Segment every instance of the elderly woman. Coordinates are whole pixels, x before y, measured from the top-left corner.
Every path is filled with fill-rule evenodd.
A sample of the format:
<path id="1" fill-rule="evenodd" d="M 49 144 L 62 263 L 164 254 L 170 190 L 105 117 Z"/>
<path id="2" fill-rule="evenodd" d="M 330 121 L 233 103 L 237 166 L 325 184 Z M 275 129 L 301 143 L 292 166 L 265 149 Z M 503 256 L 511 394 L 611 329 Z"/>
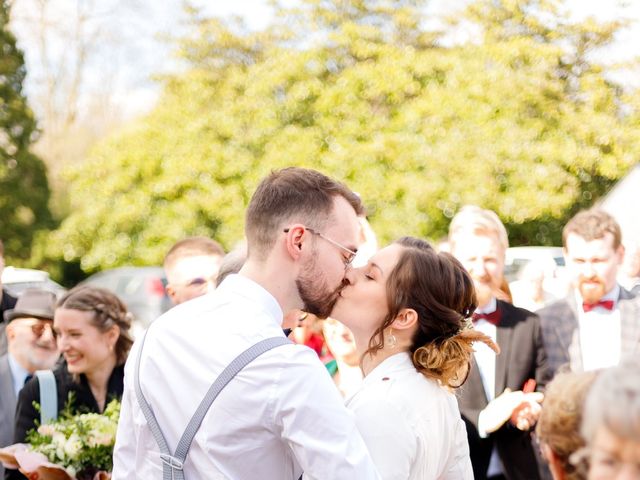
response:
<path id="1" fill-rule="evenodd" d="M 584 372 L 580 373 L 564 372 L 557 375 L 551 383 L 547 386 L 541 414 L 536 429 L 536 434 L 539 441 L 542 453 L 549 465 L 554 480 L 582 480 L 586 478 L 586 465 L 582 462 L 571 463 L 570 458 L 573 453 L 583 448 L 585 444 L 580 432 L 583 404 L 589 388 L 596 377 L 596 372 Z"/>
<path id="2" fill-rule="evenodd" d="M 590 466 L 587 478 L 591 480 L 640 480 L 640 358 L 603 371 L 595 381 L 587 396 L 584 410 L 581 430 L 587 445 L 587 455 Z"/>

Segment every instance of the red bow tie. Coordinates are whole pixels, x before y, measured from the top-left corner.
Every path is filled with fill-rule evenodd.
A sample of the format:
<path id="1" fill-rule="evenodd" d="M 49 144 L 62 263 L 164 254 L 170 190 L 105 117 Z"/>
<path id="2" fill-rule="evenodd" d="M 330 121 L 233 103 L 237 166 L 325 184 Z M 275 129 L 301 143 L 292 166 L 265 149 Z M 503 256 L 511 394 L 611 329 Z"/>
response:
<path id="1" fill-rule="evenodd" d="M 472 320 L 475 324 L 479 319 L 484 319 L 493 325 L 498 326 L 500 322 L 501 316 L 500 310 L 496 309 L 494 312 L 486 313 L 472 313 Z"/>
<path id="2" fill-rule="evenodd" d="M 607 310 L 613 310 L 614 306 L 614 301 L 612 300 L 601 300 L 595 303 L 591 303 L 583 302 L 582 307 L 583 305 L 583 311 L 586 313 L 592 310 L 597 307 L 601 307 Z"/>

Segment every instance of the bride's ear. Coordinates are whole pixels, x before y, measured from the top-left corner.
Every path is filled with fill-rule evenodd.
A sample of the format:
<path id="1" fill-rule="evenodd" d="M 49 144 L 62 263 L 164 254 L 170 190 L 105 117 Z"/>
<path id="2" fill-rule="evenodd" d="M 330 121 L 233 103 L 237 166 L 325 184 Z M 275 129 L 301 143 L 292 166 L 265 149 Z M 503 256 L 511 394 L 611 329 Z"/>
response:
<path id="1" fill-rule="evenodd" d="M 416 311 L 410 308 L 403 308 L 398 314 L 394 320 L 391 324 L 391 327 L 395 330 L 400 330 L 411 329 L 417 324 L 418 320 L 418 316 Z"/>

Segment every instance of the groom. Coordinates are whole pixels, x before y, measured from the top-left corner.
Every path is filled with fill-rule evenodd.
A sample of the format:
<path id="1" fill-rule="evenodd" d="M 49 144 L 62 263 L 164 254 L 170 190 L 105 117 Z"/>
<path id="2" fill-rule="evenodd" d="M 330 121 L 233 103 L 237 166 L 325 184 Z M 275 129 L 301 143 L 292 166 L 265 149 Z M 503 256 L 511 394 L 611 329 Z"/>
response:
<path id="1" fill-rule="evenodd" d="M 245 232 L 248 246 L 248 258 L 239 274 L 227 277 L 215 291 L 175 307 L 151 325 L 146 338 L 140 364 L 141 389 L 156 417 L 169 447 L 173 451 L 191 416 L 211 384 L 239 353 L 263 339 L 283 335 L 281 328 L 283 313 L 300 308 L 322 317 L 328 316 L 345 281 L 345 272 L 355 254 L 359 232 L 358 215 L 363 210 L 358 197 L 346 187 L 316 171 L 299 168 L 288 168 L 272 173 L 262 181 L 251 199 L 246 216 Z M 303 471 L 311 478 L 340 480 L 378 478 L 365 446 L 335 387 L 314 352 L 303 346 L 289 344 L 271 350 L 256 359 L 240 372 L 213 403 L 195 436 L 184 465 L 186 479 L 260 478 L 266 480 L 297 479 Z M 126 367 L 124 395 L 114 455 L 113 480 L 160 478 L 161 462 L 157 445 L 136 399 L 133 382 L 135 362 L 141 344 L 137 341 Z"/>

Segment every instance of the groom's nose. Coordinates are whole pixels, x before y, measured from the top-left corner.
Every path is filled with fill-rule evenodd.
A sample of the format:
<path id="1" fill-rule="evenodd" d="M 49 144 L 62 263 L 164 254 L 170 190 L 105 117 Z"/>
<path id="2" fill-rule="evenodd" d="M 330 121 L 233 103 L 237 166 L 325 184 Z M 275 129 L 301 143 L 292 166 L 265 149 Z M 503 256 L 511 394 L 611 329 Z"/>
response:
<path id="1" fill-rule="evenodd" d="M 343 286 L 346 286 L 351 285 L 355 282 L 356 278 L 356 274 L 355 270 L 352 266 L 348 266 L 345 272 L 345 275 L 343 281 Z"/>

